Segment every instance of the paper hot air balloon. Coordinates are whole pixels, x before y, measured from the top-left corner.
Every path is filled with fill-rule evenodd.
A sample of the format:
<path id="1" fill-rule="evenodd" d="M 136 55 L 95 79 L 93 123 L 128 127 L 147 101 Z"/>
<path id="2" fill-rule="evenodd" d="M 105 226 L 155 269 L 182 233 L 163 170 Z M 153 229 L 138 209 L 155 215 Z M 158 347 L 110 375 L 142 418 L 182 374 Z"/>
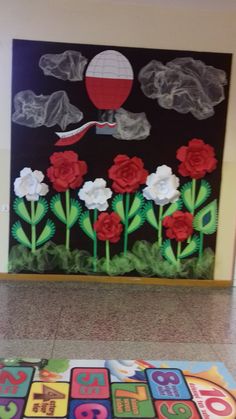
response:
<path id="1" fill-rule="evenodd" d="M 96 133 L 99 134 L 111 135 L 113 134 L 116 123 L 114 119 L 114 111 L 120 108 L 129 95 L 133 84 L 133 70 L 130 63 L 126 57 L 118 51 L 112 50 L 105 50 L 94 57 L 88 65 L 85 76 L 85 84 L 88 95 L 91 101 L 99 111 L 99 121 L 89 121 L 82 126 L 74 130 L 66 132 L 57 132 L 56 134 L 60 138 L 55 145 L 60 146 L 67 146 L 75 143 L 80 140 L 91 127 L 96 126 Z M 103 117 L 102 115 L 102 111 L 104 111 Z"/>
<path id="2" fill-rule="evenodd" d="M 130 63 L 126 57 L 118 51 L 112 50 L 105 50 L 94 57 L 88 65 L 85 76 L 85 83 L 88 95 L 90 99 L 97 109 L 102 110 L 115 110 L 120 108 L 130 94 L 133 82 L 133 71 Z"/>

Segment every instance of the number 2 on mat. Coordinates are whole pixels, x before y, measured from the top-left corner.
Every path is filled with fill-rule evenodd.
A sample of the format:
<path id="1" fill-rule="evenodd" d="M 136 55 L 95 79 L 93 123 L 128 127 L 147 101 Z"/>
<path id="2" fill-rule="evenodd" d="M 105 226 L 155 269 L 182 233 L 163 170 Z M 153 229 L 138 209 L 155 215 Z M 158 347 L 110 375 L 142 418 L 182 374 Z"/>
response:
<path id="1" fill-rule="evenodd" d="M 23 383 L 27 378 L 27 376 L 24 371 L 19 371 L 17 374 L 19 378 L 15 378 L 10 372 L 6 371 L 1 371 L 0 374 L 0 384 L 4 384 L 7 380 L 12 384 L 15 385 Z"/>

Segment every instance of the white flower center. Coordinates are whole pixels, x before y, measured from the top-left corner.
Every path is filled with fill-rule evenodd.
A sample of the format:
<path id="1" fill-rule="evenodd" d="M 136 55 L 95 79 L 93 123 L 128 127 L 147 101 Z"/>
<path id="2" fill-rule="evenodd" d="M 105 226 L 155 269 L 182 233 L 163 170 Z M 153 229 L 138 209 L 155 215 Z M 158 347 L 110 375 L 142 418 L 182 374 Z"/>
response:
<path id="1" fill-rule="evenodd" d="M 159 182 L 157 183 L 159 191 L 163 193 L 168 192 L 169 188 L 168 189 L 168 184 L 167 180 L 159 180 L 161 181 L 157 181 Z"/>

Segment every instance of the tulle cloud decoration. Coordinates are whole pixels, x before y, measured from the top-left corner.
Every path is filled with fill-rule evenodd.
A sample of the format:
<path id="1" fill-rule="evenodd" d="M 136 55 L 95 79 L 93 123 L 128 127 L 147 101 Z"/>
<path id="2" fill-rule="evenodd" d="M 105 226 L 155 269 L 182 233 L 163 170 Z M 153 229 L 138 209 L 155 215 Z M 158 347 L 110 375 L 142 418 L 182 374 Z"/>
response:
<path id="1" fill-rule="evenodd" d="M 195 59 L 191 57 L 181 57 L 168 62 L 165 64 L 156 60 L 152 60 L 140 70 L 139 79 L 144 95 L 152 99 L 157 99 L 159 105 L 166 109 L 172 109 L 183 114 L 190 113 L 198 120 L 206 119 L 213 116 L 215 112 L 213 108 L 225 99 L 224 87 L 227 83 L 226 73 L 222 70 L 214 67 L 206 65 L 203 61 Z"/>

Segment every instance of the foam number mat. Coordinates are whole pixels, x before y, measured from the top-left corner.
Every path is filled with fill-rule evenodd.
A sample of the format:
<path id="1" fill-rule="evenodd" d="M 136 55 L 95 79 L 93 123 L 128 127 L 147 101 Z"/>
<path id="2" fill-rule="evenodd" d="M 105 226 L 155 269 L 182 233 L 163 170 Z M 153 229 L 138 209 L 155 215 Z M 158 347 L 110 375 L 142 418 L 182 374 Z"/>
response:
<path id="1" fill-rule="evenodd" d="M 222 363 L 150 360 L 80 360 L 58 359 L 17 359 L 0 359 L 0 419 L 50 418 L 81 419 L 127 419 L 131 418 L 150 419 L 236 419 L 236 382 Z"/>

